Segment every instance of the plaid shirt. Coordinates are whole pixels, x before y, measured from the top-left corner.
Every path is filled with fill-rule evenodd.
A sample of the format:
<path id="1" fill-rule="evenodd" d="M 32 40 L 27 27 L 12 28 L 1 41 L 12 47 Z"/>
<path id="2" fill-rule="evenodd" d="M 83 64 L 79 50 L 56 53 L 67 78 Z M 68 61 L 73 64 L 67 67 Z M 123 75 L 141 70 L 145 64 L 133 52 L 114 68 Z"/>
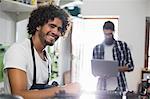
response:
<path id="1" fill-rule="evenodd" d="M 129 71 L 133 71 L 134 67 L 134 66 L 130 50 L 125 42 L 120 41 L 116 41 L 115 39 L 113 50 L 113 59 L 118 61 L 119 65 L 118 63 L 118 66 L 128 66 Z M 105 54 L 104 50 L 104 46 L 102 42 L 102 44 L 95 45 L 97 46 L 93 49 L 93 59 L 104 59 L 104 52 Z M 118 72 L 118 78 L 117 76 L 118 84 L 118 85 L 121 91 L 126 91 L 127 85 L 125 74 L 124 72 Z"/>

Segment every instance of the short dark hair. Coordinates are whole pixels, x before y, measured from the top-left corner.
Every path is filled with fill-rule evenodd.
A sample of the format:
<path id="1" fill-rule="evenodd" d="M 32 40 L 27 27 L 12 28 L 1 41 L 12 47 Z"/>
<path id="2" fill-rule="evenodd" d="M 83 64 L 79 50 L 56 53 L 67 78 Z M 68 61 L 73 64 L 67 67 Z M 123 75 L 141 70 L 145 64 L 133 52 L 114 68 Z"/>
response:
<path id="1" fill-rule="evenodd" d="M 68 23 L 69 21 L 68 20 L 69 16 L 67 12 L 62 9 L 58 6 L 52 5 L 43 5 L 45 6 L 41 6 L 34 10 L 32 12 L 30 15 L 29 20 L 29 24 L 28 22 L 27 29 L 29 34 L 34 35 L 36 31 L 36 28 L 39 26 L 43 26 L 46 22 L 47 24 L 48 20 L 54 20 L 54 18 L 60 18 L 58 19 L 62 20 L 63 24 L 62 29 L 62 35 L 64 35 L 66 30 L 67 30 L 67 27 L 69 23 Z"/>
<path id="2" fill-rule="evenodd" d="M 106 21 L 103 26 L 103 31 L 105 29 L 109 29 L 113 31 L 115 30 L 114 27 L 115 29 L 114 23 L 110 21 Z"/>

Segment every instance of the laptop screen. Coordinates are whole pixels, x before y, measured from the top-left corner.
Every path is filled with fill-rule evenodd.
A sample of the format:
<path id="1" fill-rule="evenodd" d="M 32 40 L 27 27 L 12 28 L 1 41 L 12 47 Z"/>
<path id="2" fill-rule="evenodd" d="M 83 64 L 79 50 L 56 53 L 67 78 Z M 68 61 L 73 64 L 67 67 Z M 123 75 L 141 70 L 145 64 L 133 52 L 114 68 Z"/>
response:
<path id="1" fill-rule="evenodd" d="M 92 59 L 91 62 L 92 74 L 95 76 L 102 76 L 115 77 L 113 76 L 117 77 L 118 73 L 118 62 L 116 61 L 105 60 L 97 59 Z"/>

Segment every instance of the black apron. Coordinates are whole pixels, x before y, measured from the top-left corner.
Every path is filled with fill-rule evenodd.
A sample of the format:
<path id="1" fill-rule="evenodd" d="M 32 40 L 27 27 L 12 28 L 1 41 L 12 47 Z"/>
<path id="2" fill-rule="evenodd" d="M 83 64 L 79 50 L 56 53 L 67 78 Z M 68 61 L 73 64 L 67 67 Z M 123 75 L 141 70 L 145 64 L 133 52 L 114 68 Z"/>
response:
<path id="1" fill-rule="evenodd" d="M 36 89 L 40 89 L 38 90 L 42 89 L 45 89 L 53 87 L 58 86 L 58 84 L 55 80 L 52 84 L 53 85 L 48 85 L 50 72 L 49 69 L 49 62 L 48 65 L 48 78 L 46 84 L 37 84 L 36 81 L 36 64 L 35 60 L 34 47 L 33 42 L 31 37 L 30 39 L 31 45 L 31 49 L 33 61 L 33 83 L 30 89 L 31 90 Z"/>

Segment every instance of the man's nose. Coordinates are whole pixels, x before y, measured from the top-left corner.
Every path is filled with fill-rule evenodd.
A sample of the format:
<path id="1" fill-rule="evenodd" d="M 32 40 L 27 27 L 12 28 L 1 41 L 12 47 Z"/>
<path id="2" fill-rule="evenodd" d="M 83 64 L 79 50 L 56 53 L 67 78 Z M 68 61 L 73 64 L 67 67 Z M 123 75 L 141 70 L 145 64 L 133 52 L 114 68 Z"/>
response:
<path id="1" fill-rule="evenodd" d="M 53 28 L 53 31 L 52 31 L 55 35 L 60 36 L 61 35 L 61 31 L 59 31 L 58 27 Z"/>

